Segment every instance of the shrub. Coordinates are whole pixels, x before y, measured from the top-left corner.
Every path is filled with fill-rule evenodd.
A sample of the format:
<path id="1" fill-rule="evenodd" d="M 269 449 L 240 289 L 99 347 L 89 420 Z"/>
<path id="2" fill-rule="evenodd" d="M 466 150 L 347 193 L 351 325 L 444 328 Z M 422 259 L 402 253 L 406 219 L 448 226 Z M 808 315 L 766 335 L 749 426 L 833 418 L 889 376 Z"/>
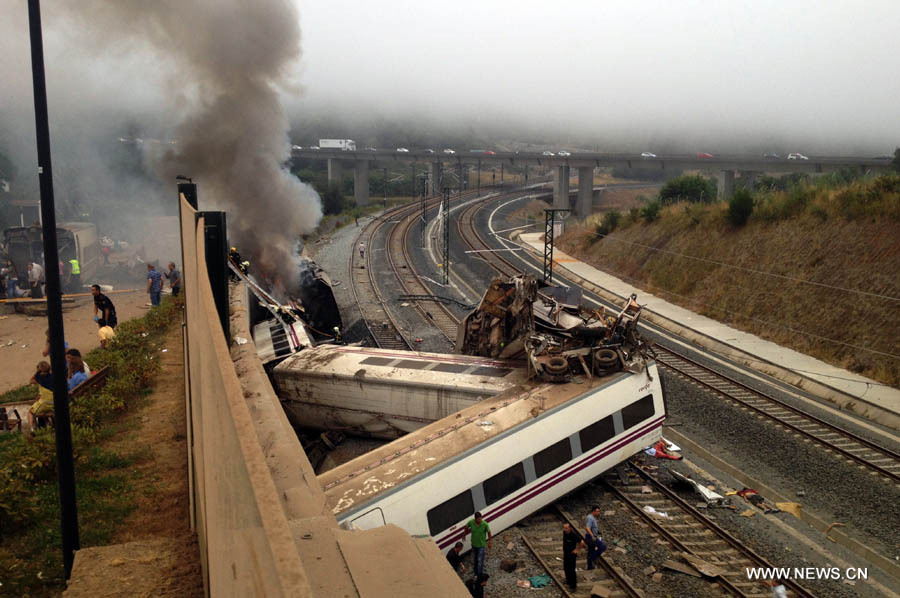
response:
<path id="1" fill-rule="evenodd" d="M 754 202 L 751 194 L 747 189 L 742 189 L 735 192 L 728 202 L 728 219 L 731 224 L 739 227 L 745 225 L 753 211 Z"/>
<path id="2" fill-rule="evenodd" d="M 322 204 L 324 214 L 338 214 L 342 212 L 344 208 L 344 196 L 341 192 L 340 188 L 336 186 L 330 186 L 322 196 Z"/>
<path id="3" fill-rule="evenodd" d="M 716 197 L 716 185 L 714 181 L 699 175 L 684 175 L 675 178 L 663 185 L 659 194 L 660 201 L 664 204 L 673 203 L 680 201 L 685 201 L 698 203 L 705 202 L 712 202 Z"/>
<path id="4" fill-rule="evenodd" d="M 618 225 L 621 219 L 621 213 L 617 211 L 612 211 L 604 214 L 600 222 L 595 229 L 596 235 L 605 236 L 611 233 Z"/>
<path id="5" fill-rule="evenodd" d="M 662 201 L 655 199 L 648 202 L 641 210 L 641 217 L 648 223 L 653 222 L 659 218 L 662 206 Z"/>

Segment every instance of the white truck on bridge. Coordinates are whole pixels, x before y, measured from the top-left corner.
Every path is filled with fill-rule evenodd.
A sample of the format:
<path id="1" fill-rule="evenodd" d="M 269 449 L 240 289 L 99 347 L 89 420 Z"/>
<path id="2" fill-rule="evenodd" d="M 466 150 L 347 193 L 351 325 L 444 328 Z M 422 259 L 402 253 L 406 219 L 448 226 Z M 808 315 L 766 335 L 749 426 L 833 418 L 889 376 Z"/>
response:
<path id="1" fill-rule="evenodd" d="M 319 139 L 319 147 L 322 149 L 339 149 L 345 151 L 356 151 L 356 144 L 354 140 L 348 139 Z"/>

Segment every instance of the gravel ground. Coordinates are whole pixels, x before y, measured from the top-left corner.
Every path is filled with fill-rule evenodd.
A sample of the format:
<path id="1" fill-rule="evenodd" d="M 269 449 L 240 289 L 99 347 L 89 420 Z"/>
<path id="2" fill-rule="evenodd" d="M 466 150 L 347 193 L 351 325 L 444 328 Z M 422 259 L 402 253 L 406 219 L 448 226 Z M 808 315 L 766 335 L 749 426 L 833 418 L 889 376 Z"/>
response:
<path id="1" fill-rule="evenodd" d="M 748 474 L 767 483 L 785 496 L 793 497 L 801 490 L 807 494 L 798 500 L 808 510 L 827 520 L 845 522 L 848 533 L 890 558 L 896 557 L 900 536 L 900 488 L 860 468 L 821 450 L 730 404 L 714 398 L 676 377 L 662 373 L 670 417 L 668 425 L 676 425 L 689 436 L 731 464 L 740 467 Z"/>

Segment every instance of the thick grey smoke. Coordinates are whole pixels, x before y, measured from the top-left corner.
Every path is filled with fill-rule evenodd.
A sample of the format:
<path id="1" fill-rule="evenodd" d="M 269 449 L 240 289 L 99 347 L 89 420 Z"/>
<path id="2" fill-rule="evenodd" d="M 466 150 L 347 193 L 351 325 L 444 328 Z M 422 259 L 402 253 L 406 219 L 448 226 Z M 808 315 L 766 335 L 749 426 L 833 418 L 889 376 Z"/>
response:
<path id="1" fill-rule="evenodd" d="M 112 97 L 144 109 L 134 116 L 147 131 L 164 142 L 151 146 L 145 142 L 140 149 L 158 176 L 169 201 L 174 194 L 175 174 L 185 174 L 197 182 L 201 209 L 220 209 L 228 212 L 229 237 L 252 262 L 288 284 L 297 278 L 295 251 L 300 235 L 313 231 L 321 217 L 320 201 L 315 191 L 295 178 L 283 166 L 289 155 L 288 125 L 278 96 L 291 85 L 290 73 L 300 55 L 299 19 L 294 4 L 288 0 L 191 0 L 119 0 L 115 1 L 92 0 L 51 7 L 44 17 L 51 109 L 61 105 L 64 116 L 89 113 L 93 122 L 106 120 L 98 115 L 115 103 L 101 93 L 94 94 L 83 88 L 105 78 L 117 82 Z M 81 70 L 65 75 L 49 66 L 58 60 Z M 96 103 L 73 109 L 69 98 L 95 99 Z M 79 61 L 64 49 L 78 48 Z M 56 75 L 68 78 L 61 84 L 52 77 Z M 114 140 L 106 125 L 104 135 Z M 120 144 L 132 152 L 135 146 Z M 129 95 L 144 97 L 143 103 Z"/>

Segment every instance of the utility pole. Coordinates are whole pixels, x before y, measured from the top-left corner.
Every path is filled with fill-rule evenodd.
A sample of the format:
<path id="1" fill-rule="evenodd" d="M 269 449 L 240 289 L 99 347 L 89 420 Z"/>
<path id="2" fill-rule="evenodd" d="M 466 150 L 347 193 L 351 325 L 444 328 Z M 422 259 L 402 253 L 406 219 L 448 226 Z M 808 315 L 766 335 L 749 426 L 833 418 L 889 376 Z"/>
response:
<path id="1" fill-rule="evenodd" d="M 442 282 L 445 286 L 449 284 L 450 262 L 450 192 L 449 188 L 445 188 L 442 200 L 442 214 L 443 242 L 443 258 L 442 262 L 443 268 L 443 278 Z"/>
<path id="2" fill-rule="evenodd" d="M 411 165 L 411 196 L 414 200 L 416 194 L 415 173 L 415 161 Z"/>
<path id="3" fill-rule="evenodd" d="M 477 192 L 480 196 L 480 182 L 481 164 L 481 160 L 480 157 L 477 161 L 477 173 L 476 186 Z"/>
<path id="4" fill-rule="evenodd" d="M 386 210 L 387 196 L 387 187 L 386 168 L 383 168 L 383 191 L 384 197 L 383 201 L 384 205 L 384 210 Z"/>
<path id="5" fill-rule="evenodd" d="M 505 185 L 504 184 L 504 165 L 505 164 L 501 163 L 501 186 Z"/>
<path id="6" fill-rule="evenodd" d="M 463 181 L 463 172 L 461 160 L 458 159 L 458 194 L 461 194 L 463 191 L 464 182 Z"/>
<path id="7" fill-rule="evenodd" d="M 558 212 L 570 212 L 569 208 L 552 208 L 550 209 L 545 209 L 545 239 L 543 257 L 543 282 L 547 284 L 552 284 L 553 256 L 555 225 L 555 214 Z"/>
<path id="8" fill-rule="evenodd" d="M 65 578 L 70 578 L 75 553 L 80 547 L 71 427 L 68 400 L 61 290 L 58 265 L 59 259 L 52 174 L 50 138 L 39 0 L 29 0 L 28 3 L 38 162 L 45 275 L 54 407 L 56 452 L 57 456 L 63 561 Z"/>

